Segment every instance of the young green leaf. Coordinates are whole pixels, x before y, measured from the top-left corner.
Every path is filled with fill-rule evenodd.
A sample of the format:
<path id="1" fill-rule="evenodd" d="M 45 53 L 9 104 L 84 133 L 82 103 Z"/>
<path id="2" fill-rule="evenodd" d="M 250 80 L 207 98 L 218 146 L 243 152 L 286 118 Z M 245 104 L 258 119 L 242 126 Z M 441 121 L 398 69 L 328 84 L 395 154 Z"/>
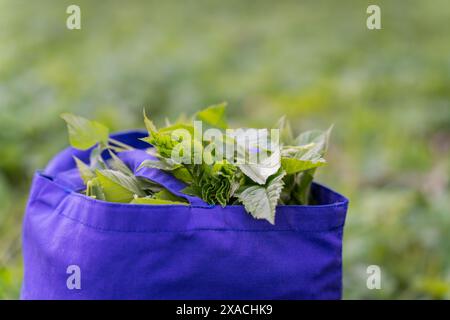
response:
<path id="1" fill-rule="evenodd" d="M 308 149 L 305 153 L 304 157 L 301 159 L 310 159 L 314 156 L 318 154 L 318 155 L 323 156 L 328 149 L 329 139 L 333 126 L 325 131 L 317 130 L 308 131 L 301 134 L 296 138 L 296 142 L 298 146 L 304 146 L 313 143 L 312 147 Z"/>
<path id="2" fill-rule="evenodd" d="M 219 204 L 224 207 L 228 202 L 232 195 L 232 191 L 234 191 L 234 182 L 236 171 L 236 167 L 228 162 L 216 162 L 212 168 L 206 165 L 198 166 L 202 169 L 202 174 L 197 176 L 201 177 L 195 183 L 201 193 L 201 198 L 210 204 Z"/>
<path id="3" fill-rule="evenodd" d="M 313 148 L 315 144 L 313 143 L 309 143 L 309 144 L 298 146 L 290 146 L 292 145 L 284 146 L 281 150 L 281 155 L 282 157 L 299 158 L 303 155 L 309 150 Z M 320 158 L 320 154 L 318 157 Z"/>
<path id="4" fill-rule="evenodd" d="M 193 178 L 191 174 L 187 168 L 183 167 L 178 167 L 172 171 L 173 176 L 178 179 L 188 184 L 192 183 L 193 182 Z"/>
<path id="5" fill-rule="evenodd" d="M 101 145 L 100 143 L 98 146 L 93 149 L 92 150 L 90 156 L 90 166 L 91 170 L 102 169 L 108 169 L 108 167 L 105 162 L 102 156 L 103 151 L 105 150 L 105 146 Z"/>
<path id="6" fill-rule="evenodd" d="M 136 177 L 140 188 L 143 192 L 153 194 L 163 190 L 163 187 L 157 183 L 150 180 L 146 178 L 142 177 Z"/>
<path id="7" fill-rule="evenodd" d="M 267 179 L 278 171 L 281 165 L 280 150 L 277 148 L 271 155 L 263 159 L 259 163 L 253 164 L 239 164 L 238 166 L 241 171 L 255 182 L 262 185 L 265 184 Z"/>
<path id="8" fill-rule="evenodd" d="M 167 190 L 168 189 L 164 189 L 154 194 L 153 196 L 155 199 L 164 200 L 170 201 L 183 203 L 187 203 L 186 199 L 180 197 L 175 195 Z"/>
<path id="9" fill-rule="evenodd" d="M 200 187 L 194 185 L 190 185 L 182 190 L 181 192 L 188 195 L 195 196 L 201 198 L 202 198 L 202 191 Z"/>
<path id="10" fill-rule="evenodd" d="M 185 202 L 174 201 L 168 200 L 151 198 L 147 197 L 143 197 L 139 198 L 140 197 L 135 197 L 131 200 L 130 204 L 137 204 L 156 205 L 189 205 Z"/>
<path id="11" fill-rule="evenodd" d="M 286 118 L 286 116 L 282 116 L 277 122 L 274 128 L 278 128 L 280 132 L 280 142 L 284 145 L 289 145 L 294 143 L 293 131 L 292 130 L 289 122 Z"/>
<path id="12" fill-rule="evenodd" d="M 109 155 L 110 153 L 111 158 L 109 162 L 110 167 L 115 170 L 124 173 L 125 175 L 132 176 L 134 175 L 133 171 L 113 152 L 109 150 Z"/>
<path id="13" fill-rule="evenodd" d="M 173 124 L 160 129 L 159 132 L 159 133 L 170 134 L 174 131 L 179 129 L 183 129 L 189 132 L 193 137 L 194 133 L 194 128 L 192 125 L 188 124 L 180 123 L 175 123 L 177 124 Z"/>
<path id="14" fill-rule="evenodd" d="M 85 184 L 87 184 L 88 181 L 94 178 L 95 178 L 95 174 L 90 168 L 90 167 L 78 158 L 75 156 L 73 156 L 74 159 L 77 167 L 80 174 L 80 176 Z"/>
<path id="15" fill-rule="evenodd" d="M 146 114 L 145 109 L 143 110 L 144 122 L 144 123 L 148 132 L 150 133 L 157 132 L 157 129 L 153 122 L 148 118 Z"/>
<path id="16" fill-rule="evenodd" d="M 163 158 L 170 159 L 172 155 L 172 152 L 175 147 L 175 146 L 179 144 L 179 142 L 172 139 L 170 134 L 162 134 L 158 132 L 152 132 L 148 137 L 140 139 L 150 144 L 155 147 L 157 151 L 159 156 Z"/>
<path id="17" fill-rule="evenodd" d="M 284 170 L 288 175 L 315 168 L 325 165 L 326 163 L 324 159 L 320 159 L 316 161 L 307 160 L 303 160 L 294 158 L 282 157 L 281 160 L 281 165 Z"/>
<path id="18" fill-rule="evenodd" d="M 105 126 L 95 121 L 93 121 L 68 113 L 62 113 L 61 118 L 65 120 L 67 124 L 69 136 L 70 143 L 74 148 L 84 150 L 88 149 L 98 143 L 102 143 L 107 144 L 109 136 L 109 129 Z"/>
<path id="19" fill-rule="evenodd" d="M 228 126 L 226 121 L 225 118 L 225 112 L 227 104 L 228 103 L 225 102 L 218 104 L 207 107 L 207 108 L 200 111 L 196 114 L 196 118 L 210 125 L 210 126 L 224 129 Z"/>
<path id="20" fill-rule="evenodd" d="M 128 202 L 132 200 L 135 194 L 139 196 L 145 196 L 144 192 L 139 188 L 139 184 L 135 176 L 131 177 L 126 175 L 119 171 L 109 170 L 96 170 L 97 177 L 102 187 L 107 201 L 116 202 Z"/>
<path id="21" fill-rule="evenodd" d="M 247 187 L 238 194 L 238 198 L 244 206 L 247 212 L 249 212 L 254 217 L 258 219 L 265 219 L 274 225 L 275 221 L 275 210 L 282 190 L 284 185 L 283 178 L 285 176 L 285 172 L 283 171 L 270 179 L 265 186 L 258 185 L 254 185 Z"/>
<path id="22" fill-rule="evenodd" d="M 164 160 L 166 159 L 163 158 L 159 160 L 144 160 L 140 165 L 137 170 L 139 170 L 143 168 L 151 168 L 158 169 L 166 171 L 171 171 L 180 166 Z"/>
<path id="23" fill-rule="evenodd" d="M 300 146 L 309 146 L 295 156 L 303 160 L 320 161 L 328 149 L 329 137 L 332 129 L 332 125 L 328 130 L 324 131 L 315 130 L 302 133 L 296 140 Z M 292 190 L 291 198 L 295 199 L 299 204 L 308 205 L 310 198 L 310 192 L 311 186 L 317 167 L 314 167 L 298 173 L 295 180 L 295 184 Z"/>

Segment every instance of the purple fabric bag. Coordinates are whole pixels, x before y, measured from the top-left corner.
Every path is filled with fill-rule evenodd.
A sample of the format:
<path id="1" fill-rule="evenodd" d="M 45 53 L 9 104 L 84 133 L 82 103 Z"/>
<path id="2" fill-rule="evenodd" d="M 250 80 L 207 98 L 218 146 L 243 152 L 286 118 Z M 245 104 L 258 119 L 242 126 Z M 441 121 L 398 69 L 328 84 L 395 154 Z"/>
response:
<path id="1" fill-rule="evenodd" d="M 37 172 L 34 178 L 24 220 L 23 231 L 24 278 L 21 299 L 340 299 L 342 288 L 342 236 L 348 202 L 346 198 L 319 184 L 313 184 L 312 191 L 320 206 L 281 206 L 277 208 L 276 224 L 272 225 L 264 220 L 255 220 L 240 206 L 210 206 L 200 199 L 179 193 L 184 185 L 169 174 L 155 169 L 143 169 L 135 174 L 147 177 L 163 185 L 174 193 L 185 197 L 192 205 L 138 205 L 110 203 L 93 199 L 78 193 L 82 186 L 72 154 L 87 162 L 90 152 L 68 148 L 56 156 L 48 165 L 44 172 Z M 150 147 L 138 139 L 146 134 L 138 131 L 118 134 L 113 137 L 137 148 Z M 133 170 L 149 155 L 143 151 L 137 150 L 118 154 Z"/>

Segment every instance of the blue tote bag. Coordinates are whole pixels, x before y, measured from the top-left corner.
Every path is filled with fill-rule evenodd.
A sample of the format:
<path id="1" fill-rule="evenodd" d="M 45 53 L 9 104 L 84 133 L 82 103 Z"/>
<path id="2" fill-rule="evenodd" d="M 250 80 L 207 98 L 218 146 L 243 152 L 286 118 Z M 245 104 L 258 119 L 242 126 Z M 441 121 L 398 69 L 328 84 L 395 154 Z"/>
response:
<path id="1" fill-rule="evenodd" d="M 348 201 L 345 197 L 319 184 L 313 184 L 312 193 L 319 204 L 312 206 L 277 206 L 276 225 L 252 218 L 239 204 L 223 207 L 207 205 L 203 200 L 180 193 L 185 185 L 169 174 L 159 170 L 146 168 L 136 171 L 140 163 L 150 156 L 142 150 L 129 151 L 118 154 L 137 176 L 146 177 L 162 185 L 172 192 L 187 199 L 190 205 L 145 205 L 112 203 L 96 200 L 79 193 L 83 186 L 72 156 L 88 162 L 89 152 L 68 148 L 56 156 L 43 171 L 35 174 L 23 224 L 24 279 L 21 294 L 21 299 L 340 299 L 342 290 L 342 237 Z M 136 131 L 118 134 L 113 137 L 138 149 L 149 148 L 147 144 L 139 140 L 145 133 Z"/>

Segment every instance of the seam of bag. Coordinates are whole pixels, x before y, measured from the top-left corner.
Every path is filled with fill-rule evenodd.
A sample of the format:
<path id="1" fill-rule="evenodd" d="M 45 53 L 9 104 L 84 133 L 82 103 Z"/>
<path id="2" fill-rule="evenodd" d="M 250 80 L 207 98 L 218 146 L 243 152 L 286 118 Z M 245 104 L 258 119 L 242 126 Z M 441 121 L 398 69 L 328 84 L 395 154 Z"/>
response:
<path id="1" fill-rule="evenodd" d="M 141 210 L 147 210 L 150 206 L 146 204 L 115 203 L 91 198 L 87 196 L 71 190 L 71 196 L 79 197 L 84 200 L 100 206 L 116 208 L 122 207 L 131 208 L 135 208 Z M 301 209 L 305 211 L 309 211 L 328 208 L 329 209 L 335 209 L 344 208 L 348 204 L 345 202 L 337 202 L 333 203 L 324 205 L 314 205 L 310 206 L 304 205 L 277 205 L 277 207 L 289 209 Z M 207 210 L 217 208 L 222 206 L 218 205 L 190 205 L 192 204 L 184 205 L 172 205 L 163 204 L 159 205 L 151 205 L 152 207 L 165 208 L 172 208 L 176 207 L 189 208 L 205 209 Z M 244 205 L 228 205 L 224 208 L 244 208 Z"/>
<path id="2" fill-rule="evenodd" d="M 311 230 L 289 229 L 237 229 L 215 228 L 200 228 L 181 230 L 165 230 L 161 229 L 149 230 L 126 230 L 106 228 L 96 226 L 67 215 L 60 211 L 56 213 L 67 219 L 78 223 L 82 225 L 96 230 L 108 232 L 133 233 L 178 233 L 193 232 L 204 231 L 227 232 L 287 232 L 320 233 L 327 233 L 336 231 L 343 228 L 344 224 L 328 229 L 324 230 Z"/>

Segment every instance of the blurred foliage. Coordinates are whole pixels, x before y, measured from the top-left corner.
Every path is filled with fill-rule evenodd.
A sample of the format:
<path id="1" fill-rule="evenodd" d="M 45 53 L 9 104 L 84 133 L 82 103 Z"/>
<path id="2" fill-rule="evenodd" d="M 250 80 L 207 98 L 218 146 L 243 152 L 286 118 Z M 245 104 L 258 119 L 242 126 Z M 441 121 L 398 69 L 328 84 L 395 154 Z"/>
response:
<path id="1" fill-rule="evenodd" d="M 208 1 L 183 2 L 167 1 L 76 1 L 82 11 L 82 30 L 72 31 L 65 28 L 66 8 L 75 1 L 48 1 L 0 0 L 0 298 L 18 298 L 22 272 L 20 249 L 20 224 L 33 171 L 44 166 L 51 156 L 68 144 L 64 124 L 58 116 L 62 112 L 72 112 L 99 120 L 116 130 L 142 126 L 141 113 L 143 106 L 156 120 L 191 112 L 213 103 L 228 101 L 231 123 L 235 125 L 271 126 L 280 115 L 286 114 L 299 131 L 335 124 L 328 166 L 320 171 L 317 179 L 348 195 L 351 201 L 345 233 L 344 254 L 344 298 L 450 298 L 450 194 L 449 187 L 450 105 L 450 43 L 449 39 L 450 3 L 446 0 L 424 1 L 375 1 L 382 9 L 382 31 L 368 31 L 365 24 L 368 1 Z M 367 290 L 366 285 L 366 267 L 372 264 L 380 265 L 382 273 L 382 290 Z"/>

